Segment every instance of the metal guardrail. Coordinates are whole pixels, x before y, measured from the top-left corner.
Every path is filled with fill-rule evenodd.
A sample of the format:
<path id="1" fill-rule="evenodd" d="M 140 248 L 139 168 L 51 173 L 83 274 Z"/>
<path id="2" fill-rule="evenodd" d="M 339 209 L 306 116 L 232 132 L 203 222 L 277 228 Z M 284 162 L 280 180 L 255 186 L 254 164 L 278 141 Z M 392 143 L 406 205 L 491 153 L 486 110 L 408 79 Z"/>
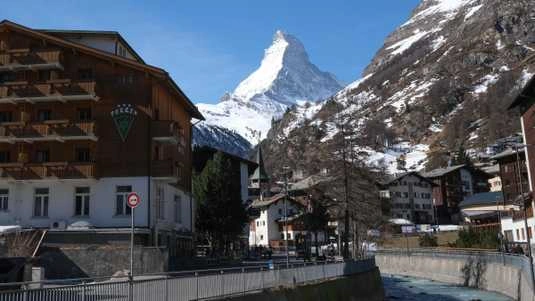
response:
<path id="1" fill-rule="evenodd" d="M 292 286 L 308 282 L 350 275 L 375 269 L 375 261 L 373 257 L 356 261 L 337 262 L 331 263 L 326 262 L 293 264 L 286 268 L 286 265 L 277 265 L 272 269 L 268 269 L 264 266 L 254 266 L 235 268 L 193 271 L 137 276 L 132 280 L 124 277 L 92 280 L 86 279 L 73 279 L 63 280 L 63 286 L 57 281 L 33 282 L 2 284 L 0 290 L 16 286 L 20 289 L 8 291 L 0 291 L 0 301 L 97 301 L 116 301 L 120 300 L 129 301 L 144 301 L 148 300 L 179 301 L 199 300 L 245 294 L 266 289 L 282 286 Z M 43 288 L 35 288 L 35 285 L 44 285 L 48 286 Z M 64 285 L 69 281 L 72 285 Z"/>

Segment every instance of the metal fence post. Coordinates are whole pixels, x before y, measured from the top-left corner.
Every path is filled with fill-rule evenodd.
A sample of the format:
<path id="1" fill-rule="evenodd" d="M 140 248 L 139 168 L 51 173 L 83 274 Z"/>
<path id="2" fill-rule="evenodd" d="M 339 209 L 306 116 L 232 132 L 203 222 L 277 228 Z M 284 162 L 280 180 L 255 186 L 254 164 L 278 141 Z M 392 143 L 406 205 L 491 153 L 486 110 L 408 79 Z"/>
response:
<path id="1" fill-rule="evenodd" d="M 194 300 L 198 300 L 199 298 L 199 285 L 198 272 L 195 272 L 196 284 L 196 299 Z"/>
<path id="2" fill-rule="evenodd" d="M 245 270 L 246 269 L 242 268 L 242 272 L 243 288 L 243 295 L 245 295 L 246 289 L 246 283 Z"/>
<path id="3" fill-rule="evenodd" d="M 24 300 L 27 301 L 29 300 L 29 295 L 28 288 L 29 284 L 25 284 L 24 286 L 23 284 L 23 288 Z"/>
<path id="4" fill-rule="evenodd" d="M 169 294 L 168 291 L 168 277 L 166 274 L 164 281 L 165 281 L 164 285 L 165 283 L 165 300 L 167 301 L 168 299 Z"/>
<path id="5" fill-rule="evenodd" d="M 224 272 L 222 269 L 220 272 L 220 284 L 221 282 L 220 296 L 224 296 L 224 278 L 223 276 Z"/>
<path id="6" fill-rule="evenodd" d="M 84 281 L 86 280 L 82 281 L 82 301 L 85 301 L 86 299 L 86 281 Z"/>
<path id="7" fill-rule="evenodd" d="M 133 301 L 133 278 L 131 273 L 129 273 L 128 278 L 129 288 L 128 299 L 129 301 Z"/>

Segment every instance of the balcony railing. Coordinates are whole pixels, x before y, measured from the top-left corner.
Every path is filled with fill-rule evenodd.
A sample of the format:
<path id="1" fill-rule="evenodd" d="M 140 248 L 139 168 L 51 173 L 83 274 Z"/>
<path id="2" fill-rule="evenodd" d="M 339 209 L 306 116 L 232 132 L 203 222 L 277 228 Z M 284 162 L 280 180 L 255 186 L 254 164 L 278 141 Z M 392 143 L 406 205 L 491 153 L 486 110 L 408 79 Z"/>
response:
<path id="1" fill-rule="evenodd" d="M 45 50 L 32 52 L 27 49 L 21 49 L 19 50 L 11 50 L 6 53 L 0 54 L 0 71 L 5 71 L 34 70 L 57 69 L 63 69 L 62 62 L 62 53 L 58 50 Z"/>
<path id="2" fill-rule="evenodd" d="M 47 121 L 39 123 L 31 123 L 27 124 L 18 122 L 8 123 L 4 123 L 0 125 L 0 142 L 6 142 L 10 143 L 19 142 L 48 141 L 82 140 L 90 140 L 94 141 L 98 140 L 95 133 L 95 122 L 90 121 L 84 122 L 73 122 L 58 120 L 53 121 Z"/>
<path id="3" fill-rule="evenodd" d="M 0 163 L 0 177 L 16 180 L 54 179 L 52 178 L 69 179 L 96 178 L 95 169 L 95 163 L 89 162 L 47 162 L 45 163 Z"/>
<path id="4" fill-rule="evenodd" d="M 164 120 L 153 120 L 151 124 L 151 134 L 154 141 L 169 143 L 176 144 L 181 143 L 184 139 L 183 132 L 177 122 Z"/>
<path id="5" fill-rule="evenodd" d="M 45 83 L 34 84 L 30 84 L 24 81 L 20 82 L 14 82 L 4 83 L 0 88 L 0 103 L 21 103 L 52 102 L 57 101 L 62 102 L 87 100 L 98 101 L 98 97 L 96 94 L 96 83 L 93 81 L 71 82 L 70 80 L 52 80 Z"/>

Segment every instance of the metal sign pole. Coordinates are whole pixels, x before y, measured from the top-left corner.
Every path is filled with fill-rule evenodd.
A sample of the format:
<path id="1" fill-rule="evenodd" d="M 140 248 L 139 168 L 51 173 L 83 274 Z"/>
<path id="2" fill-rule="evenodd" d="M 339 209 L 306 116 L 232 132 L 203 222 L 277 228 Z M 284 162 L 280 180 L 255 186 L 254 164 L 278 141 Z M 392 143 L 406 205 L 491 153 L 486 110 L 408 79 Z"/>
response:
<path id="1" fill-rule="evenodd" d="M 131 208 L 131 232 L 130 251 L 130 274 L 132 278 L 133 276 L 133 263 L 134 237 L 134 214 L 135 208 Z"/>

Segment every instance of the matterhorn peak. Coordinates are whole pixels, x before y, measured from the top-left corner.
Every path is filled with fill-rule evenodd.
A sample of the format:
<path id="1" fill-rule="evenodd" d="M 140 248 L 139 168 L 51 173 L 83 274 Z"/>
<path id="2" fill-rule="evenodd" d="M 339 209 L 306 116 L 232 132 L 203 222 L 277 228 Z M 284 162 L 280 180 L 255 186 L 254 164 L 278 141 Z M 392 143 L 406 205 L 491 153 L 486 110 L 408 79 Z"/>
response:
<path id="1" fill-rule="evenodd" d="M 308 55 L 303 44 L 296 37 L 281 30 L 277 30 L 273 38 L 272 44 L 265 50 L 263 58 L 259 68 L 240 83 L 233 93 L 234 97 L 243 101 L 274 101 L 286 105 L 292 105 L 299 101 L 314 101 L 328 97 L 341 88 L 341 86 L 332 74 L 320 71 L 317 67 L 310 62 Z"/>
<path id="2" fill-rule="evenodd" d="M 205 123 L 225 127 L 238 133 L 254 144 L 258 142 L 258 133 L 261 133 L 260 138 L 264 138 L 271 126 L 272 119 L 280 119 L 288 107 L 299 104 L 303 101 L 316 101 L 325 99 L 341 90 L 342 86 L 331 73 L 321 71 L 311 62 L 303 44 L 296 37 L 281 30 L 277 30 L 273 36 L 272 42 L 268 48 L 264 50 L 264 55 L 259 67 L 238 85 L 233 92 L 225 94 L 217 105 L 203 104 L 198 104 L 199 109 L 207 119 Z"/>

